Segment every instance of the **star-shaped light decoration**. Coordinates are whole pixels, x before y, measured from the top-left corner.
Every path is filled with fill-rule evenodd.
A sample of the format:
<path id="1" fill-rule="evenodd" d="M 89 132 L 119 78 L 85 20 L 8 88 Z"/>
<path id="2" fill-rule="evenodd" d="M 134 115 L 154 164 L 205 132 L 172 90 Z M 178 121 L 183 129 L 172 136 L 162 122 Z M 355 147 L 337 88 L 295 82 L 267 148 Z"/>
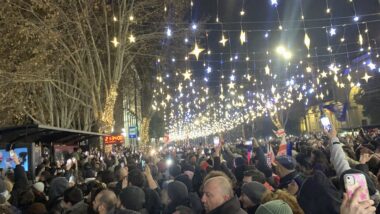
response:
<path id="1" fill-rule="evenodd" d="M 324 99 L 324 95 L 321 91 L 321 94 L 318 96 L 323 100 Z"/>
<path id="2" fill-rule="evenodd" d="M 310 39 L 307 33 L 305 31 L 304 42 L 304 43 L 307 48 L 308 50 L 310 46 Z"/>
<path id="3" fill-rule="evenodd" d="M 249 73 L 248 75 L 247 73 L 246 78 L 249 82 L 250 81 L 252 77 Z"/>
<path id="4" fill-rule="evenodd" d="M 242 46 L 246 41 L 246 31 L 245 33 L 242 29 L 240 35 L 240 40 Z"/>
<path id="5" fill-rule="evenodd" d="M 302 93 L 300 93 L 297 99 L 299 101 L 300 101 L 304 98 L 303 97 Z"/>
<path id="6" fill-rule="evenodd" d="M 368 80 L 374 76 L 371 76 L 366 73 L 365 74 L 361 79 L 365 80 L 368 84 Z"/>
<path id="7" fill-rule="evenodd" d="M 235 87 L 235 83 L 234 82 L 230 82 L 228 85 L 229 89 L 234 89 Z"/>
<path id="8" fill-rule="evenodd" d="M 222 37 L 222 39 L 218 42 L 220 43 L 224 46 L 222 47 L 225 47 L 225 43 L 229 40 L 225 38 L 223 34 Z"/>
<path id="9" fill-rule="evenodd" d="M 194 48 L 189 54 L 192 55 L 194 55 L 198 61 L 199 55 L 199 54 L 205 50 L 206 49 L 200 48 L 198 46 L 196 42 Z"/>
<path id="10" fill-rule="evenodd" d="M 270 69 L 268 65 L 266 65 L 265 69 L 265 73 L 266 75 L 270 75 Z"/>
<path id="11" fill-rule="evenodd" d="M 220 96 L 221 101 L 222 99 L 223 101 L 225 97 L 222 93 Z"/>
<path id="12" fill-rule="evenodd" d="M 351 81 L 352 77 L 351 76 L 349 73 L 347 76 L 348 81 L 352 82 Z"/>
<path id="13" fill-rule="evenodd" d="M 116 47 L 120 44 L 119 43 L 116 37 L 115 36 L 111 42 L 112 44 L 113 42 L 114 47 Z"/>
<path id="14" fill-rule="evenodd" d="M 185 73 L 181 74 L 184 76 L 184 80 L 191 80 L 191 76 L 192 76 L 191 70 L 186 70 Z"/>
<path id="15" fill-rule="evenodd" d="M 168 94 L 165 99 L 169 102 L 171 100 L 171 96 Z"/>
<path id="16" fill-rule="evenodd" d="M 135 43 L 136 42 L 136 38 L 131 34 L 128 38 L 130 43 Z"/>
<path id="17" fill-rule="evenodd" d="M 178 91 L 181 92 L 183 88 L 182 85 L 182 83 L 180 83 L 178 87 Z"/>
<path id="18" fill-rule="evenodd" d="M 322 78 L 326 78 L 327 76 L 327 75 L 326 71 L 322 71 L 321 76 Z"/>

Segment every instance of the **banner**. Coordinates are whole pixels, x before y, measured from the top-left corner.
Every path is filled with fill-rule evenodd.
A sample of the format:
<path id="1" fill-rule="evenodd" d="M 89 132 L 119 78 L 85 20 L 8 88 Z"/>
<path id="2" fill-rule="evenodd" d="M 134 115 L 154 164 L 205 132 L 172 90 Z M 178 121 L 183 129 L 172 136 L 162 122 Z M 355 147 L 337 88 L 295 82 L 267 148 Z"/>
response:
<path id="1" fill-rule="evenodd" d="M 346 101 L 343 105 L 341 102 L 335 102 L 327 105 L 323 105 L 322 108 L 325 109 L 329 110 L 329 111 L 333 112 L 337 120 L 341 122 L 346 121 L 347 116 L 347 112 L 348 104 Z"/>

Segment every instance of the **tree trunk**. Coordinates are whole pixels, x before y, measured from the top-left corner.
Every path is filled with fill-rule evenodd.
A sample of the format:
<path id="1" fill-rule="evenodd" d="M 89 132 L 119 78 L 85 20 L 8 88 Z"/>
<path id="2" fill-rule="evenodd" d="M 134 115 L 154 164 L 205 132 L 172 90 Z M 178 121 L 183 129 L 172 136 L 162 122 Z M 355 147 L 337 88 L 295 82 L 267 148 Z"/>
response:
<path id="1" fill-rule="evenodd" d="M 112 84 L 110 88 L 108 96 L 106 98 L 105 106 L 100 121 L 100 127 L 99 131 L 102 133 L 111 133 L 114 123 L 114 109 L 116 101 L 117 95 L 117 84 Z"/>
<path id="2" fill-rule="evenodd" d="M 141 142 L 145 145 L 147 145 L 149 141 L 149 126 L 151 119 L 151 117 L 143 117 L 141 125 L 141 133 L 140 131 Z"/>

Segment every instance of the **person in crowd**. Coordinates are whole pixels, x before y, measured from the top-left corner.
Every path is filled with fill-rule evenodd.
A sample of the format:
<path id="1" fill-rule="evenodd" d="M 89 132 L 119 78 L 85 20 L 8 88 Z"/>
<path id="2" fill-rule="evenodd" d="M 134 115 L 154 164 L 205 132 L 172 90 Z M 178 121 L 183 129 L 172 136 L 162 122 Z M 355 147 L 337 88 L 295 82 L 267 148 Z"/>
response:
<path id="1" fill-rule="evenodd" d="M 69 184 L 68 180 L 64 177 L 55 177 L 51 182 L 48 197 L 49 195 L 49 200 L 47 205 L 47 209 L 48 209 L 50 213 L 61 213 L 62 211 L 61 202 L 63 199 L 63 195 L 65 190 L 68 188 Z"/>
<path id="2" fill-rule="evenodd" d="M 128 177 L 129 186 L 133 186 L 138 187 L 144 191 L 145 199 L 144 208 L 146 208 L 149 213 L 159 213 L 161 210 L 161 203 L 159 195 L 157 191 L 154 191 L 157 187 L 150 174 L 150 170 L 149 167 L 146 167 L 145 171 L 145 175 L 140 169 L 134 169 L 129 172 Z M 147 180 L 150 180 L 151 186 L 147 186 Z M 148 177 L 149 179 L 146 178 Z"/>
<path id="3" fill-rule="evenodd" d="M 249 183 L 255 181 L 260 183 L 264 185 L 268 190 L 273 191 L 274 189 L 267 181 L 265 175 L 260 171 L 256 169 L 251 169 L 253 170 L 248 170 L 244 172 L 243 183 L 244 184 Z"/>
<path id="4" fill-rule="evenodd" d="M 94 202 L 96 197 L 98 193 L 106 189 L 104 185 L 98 182 L 97 183 L 97 184 L 93 186 L 91 190 L 90 191 L 89 195 L 87 197 L 87 202 L 89 206 L 88 207 L 88 212 L 89 214 L 93 214 L 96 213 L 94 207 Z"/>
<path id="5" fill-rule="evenodd" d="M 33 185 L 32 187 L 35 198 L 35 202 L 39 202 L 45 204 L 47 203 L 47 199 L 45 193 L 44 194 L 45 188 L 45 186 L 43 182 L 38 182 L 34 184 Z"/>
<path id="6" fill-rule="evenodd" d="M 280 176 L 280 180 L 279 189 L 284 189 L 291 194 L 296 196 L 299 204 L 306 213 L 339 213 L 339 209 L 341 202 L 341 195 L 335 187 L 323 172 L 316 170 L 312 176 L 306 177 L 302 175 L 295 169 L 296 163 L 292 157 L 288 156 L 278 156 L 275 161 L 276 167 L 276 173 Z"/>
<path id="7" fill-rule="evenodd" d="M 14 170 L 14 181 L 13 188 L 11 194 L 11 198 L 9 199 L 12 205 L 19 208 L 23 207 L 29 204 L 31 198 L 26 198 L 26 196 L 32 197 L 34 200 L 34 196 L 32 192 L 31 185 L 31 184 L 28 179 L 23 166 L 21 166 L 18 158 L 16 154 L 14 154 L 12 158 L 16 165 L 15 169 Z"/>
<path id="8" fill-rule="evenodd" d="M 167 214 L 169 214 L 175 212 L 177 206 L 189 206 L 188 191 L 186 185 L 181 182 L 177 181 L 174 181 L 168 184 L 168 198 L 169 198 L 168 202 L 169 202 L 165 209 L 164 213 Z"/>
<path id="9" fill-rule="evenodd" d="M 112 191 L 107 189 L 104 189 L 97 194 L 94 201 L 93 202 L 93 206 L 92 206 L 94 211 L 99 214 L 115 214 L 122 213 L 121 211 L 117 209 L 117 198 L 116 194 Z"/>
<path id="10" fill-rule="evenodd" d="M 117 169 L 116 170 L 115 176 L 118 182 L 117 183 L 115 187 L 115 193 L 118 195 L 122 190 L 128 186 L 128 167 L 119 167 L 121 168 Z"/>
<path id="11" fill-rule="evenodd" d="M 220 174 L 212 175 L 212 174 L 205 178 L 204 182 L 202 199 L 201 200 L 204 206 L 206 213 L 213 214 L 221 213 L 226 214 L 243 214 L 247 212 L 240 208 L 240 204 L 238 198 L 234 194 L 233 187 L 229 178 L 224 173 L 220 172 Z"/>
<path id="12" fill-rule="evenodd" d="M 254 181 L 252 182 L 244 183 L 241 189 L 241 194 L 239 198 L 243 208 L 247 211 L 248 214 L 254 214 L 261 203 L 262 196 L 266 193 L 270 191 L 261 183 Z"/>
<path id="13" fill-rule="evenodd" d="M 71 187 L 65 190 L 63 199 L 61 202 L 64 214 L 86 214 L 87 212 L 88 206 L 84 201 L 83 194 L 81 190 L 79 188 L 75 187 Z"/>
<path id="14" fill-rule="evenodd" d="M 124 188 L 119 195 L 120 204 L 122 209 L 130 212 L 133 213 L 133 212 L 148 213 L 146 209 L 144 209 L 145 198 L 145 194 L 143 190 L 140 188 L 136 186 L 129 186 L 125 188 Z"/>

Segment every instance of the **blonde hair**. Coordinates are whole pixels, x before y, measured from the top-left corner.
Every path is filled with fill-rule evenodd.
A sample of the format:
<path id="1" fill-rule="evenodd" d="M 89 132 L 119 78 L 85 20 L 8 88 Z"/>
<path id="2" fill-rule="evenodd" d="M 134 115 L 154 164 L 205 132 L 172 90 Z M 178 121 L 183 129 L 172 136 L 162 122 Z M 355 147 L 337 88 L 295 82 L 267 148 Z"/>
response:
<path id="1" fill-rule="evenodd" d="M 294 196 L 287 192 L 282 190 L 278 190 L 274 192 L 267 191 L 263 196 L 261 200 L 262 205 L 263 204 L 270 201 L 277 200 L 282 200 L 287 203 L 290 207 L 294 214 L 304 214 L 304 212 L 298 203 L 296 198 Z"/>
<path id="2" fill-rule="evenodd" d="M 218 182 L 219 185 L 218 185 L 226 195 L 228 195 L 231 199 L 234 195 L 233 186 L 231 181 L 228 176 L 224 173 L 219 171 L 211 171 L 205 178 L 202 187 L 202 191 L 203 189 L 203 187 L 208 183 L 212 181 Z"/>

